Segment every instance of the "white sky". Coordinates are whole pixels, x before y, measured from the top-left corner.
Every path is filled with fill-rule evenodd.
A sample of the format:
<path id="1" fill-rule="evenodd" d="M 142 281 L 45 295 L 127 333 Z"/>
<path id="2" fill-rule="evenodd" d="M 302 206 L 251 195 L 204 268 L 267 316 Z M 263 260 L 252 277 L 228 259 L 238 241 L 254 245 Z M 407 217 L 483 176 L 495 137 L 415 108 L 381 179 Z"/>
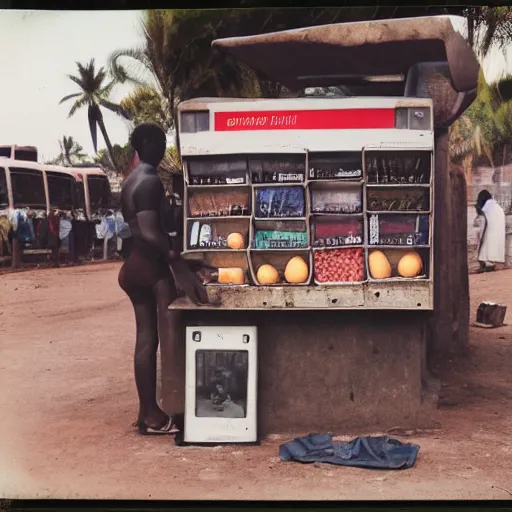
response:
<path id="1" fill-rule="evenodd" d="M 143 41 L 140 23 L 140 11 L 13 11 L 1 10 L 0 15 L 0 67 L 1 71 L 0 88 L 0 144 L 34 145 L 38 147 L 41 161 L 55 157 L 60 153 L 58 141 L 63 135 L 72 136 L 82 145 L 87 153 L 93 154 L 86 109 L 78 112 L 71 118 L 66 118 L 72 103 L 57 104 L 63 96 L 79 91 L 77 86 L 67 78 L 66 74 L 76 74 L 76 60 L 85 63 L 93 57 L 98 67 L 106 65 L 109 54 L 116 49 L 139 47 Z M 508 57 L 499 52 L 493 52 L 483 65 L 487 80 L 492 81 L 507 72 L 512 74 L 512 47 L 507 51 Z M 104 119 L 112 143 L 126 144 L 128 135 L 128 125 L 114 114 L 104 110 Z M 117 86 L 112 96 L 113 101 L 118 101 L 131 90 L 129 86 Z M 98 129 L 98 147 L 105 147 Z"/>

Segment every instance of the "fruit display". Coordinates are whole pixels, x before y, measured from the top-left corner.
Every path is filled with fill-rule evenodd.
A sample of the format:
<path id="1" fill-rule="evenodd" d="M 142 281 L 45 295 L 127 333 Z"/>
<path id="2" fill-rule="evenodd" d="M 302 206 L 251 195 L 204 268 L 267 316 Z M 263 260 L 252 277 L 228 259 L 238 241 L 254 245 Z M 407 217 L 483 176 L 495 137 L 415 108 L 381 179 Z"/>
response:
<path id="1" fill-rule="evenodd" d="M 269 285 L 276 284 L 279 280 L 279 274 L 276 268 L 269 264 L 264 264 L 259 267 L 257 271 L 257 279 L 260 285 Z"/>
<path id="2" fill-rule="evenodd" d="M 227 238 L 227 247 L 231 249 L 236 250 L 244 249 L 245 247 L 245 243 L 244 236 L 240 233 L 230 233 Z"/>
<path id="3" fill-rule="evenodd" d="M 382 251 L 376 250 L 370 253 L 368 259 L 369 270 L 370 276 L 374 279 L 384 279 L 392 277 L 392 268 L 390 263 L 388 259 Z"/>
<path id="4" fill-rule="evenodd" d="M 238 268 L 234 267 L 235 268 L 218 268 L 218 282 L 222 284 L 240 285 L 245 284 L 245 274 L 242 268 Z"/>
<path id="5" fill-rule="evenodd" d="M 423 263 L 421 258 L 418 253 L 414 251 L 411 251 L 402 256 L 398 263 L 397 269 L 398 273 L 401 277 L 410 278 L 418 277 L 422 273 L 423 269 Z"/>
<path id="6" fill-rule="evenodd" d="M 298 256 L 291 258 L 285 267 L 284 276 L 287 282 L 291 284 L 299 284 L 304 283 L 308 280 L 309 276 L 309 268 L 307 264 L 302 257 Z"/>
<path id="7" fill-rule="evenodd" d="M 319 283 L 342 283 L 359 282 L 364 281 L 364 266 L 363 249 L 359 248 L 341 249 L 315 251 L 314 256 L 314 272 L 315 280 Z"/>

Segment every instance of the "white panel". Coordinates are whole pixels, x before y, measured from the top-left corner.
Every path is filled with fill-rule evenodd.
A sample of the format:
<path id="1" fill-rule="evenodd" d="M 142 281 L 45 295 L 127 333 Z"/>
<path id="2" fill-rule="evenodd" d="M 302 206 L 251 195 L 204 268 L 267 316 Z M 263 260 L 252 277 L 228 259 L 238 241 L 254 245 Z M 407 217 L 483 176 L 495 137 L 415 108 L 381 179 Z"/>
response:
<path id="1" fill-rule="evenodd" d="M 184 133 L 180 134 L 180 142 L 183 156 L 261 153 L 301 153 L 305 151 L 360 151 L 367 146 L 397 148 L 405 146 L 413 146 L 419 149 L 434 149 L 434 136 L 433 131 L 410 130 L 400 129 L 365 129 L 343 130 L 289 130 L 266 130 L 245 131 Z"/>
<path id="2" fill-rule="evenodd" d="M 257 328 L 253 326 L 186 326 L 186 374 L 185 419 L 184 441 L 192 443 L 248 443 L 257 441 Z M 209 371 L 221 371 L 214 365 L 204 369 L 202 387 L 198 388 L 196 353 L 200 351 L 247 351 L 248 368 L 247 375 L 247 398 L 245 404 L 245 417 L 225 417 L 243 413 L 243 400 L 228 399 L 224 404 L 215 405 L 214 398 L 205 394 L 201 397 L 198 393 L 198 389 L 205 391 L 212 386 L 208 375 Z M 196 412 L 202 407 L 204 413 L 211 416 L 196 416 Z M 222 391 L 229 396 L 230 390 L 229 385 Z M 193 336 L 199 332 L 200 341 L 196 341 Z M 231 374 L 234 367 L 223 373 Z M 245 335 L 249 337 L 247 343 L 243 342 Z"/>

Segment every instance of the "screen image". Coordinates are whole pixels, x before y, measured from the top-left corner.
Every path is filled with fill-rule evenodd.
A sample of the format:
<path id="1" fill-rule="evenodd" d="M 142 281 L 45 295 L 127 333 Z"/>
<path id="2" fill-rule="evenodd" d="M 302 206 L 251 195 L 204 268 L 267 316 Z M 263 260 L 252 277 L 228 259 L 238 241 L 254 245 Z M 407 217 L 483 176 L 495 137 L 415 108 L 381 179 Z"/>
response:
<path id="1" fill-rule="evenodd" d="M 204 350 L 197 350 L 196 355 L 196 394 L 195 413 L 196 417 L 245 418 L 247 414 L 248 372 L 248 351 Z"/>

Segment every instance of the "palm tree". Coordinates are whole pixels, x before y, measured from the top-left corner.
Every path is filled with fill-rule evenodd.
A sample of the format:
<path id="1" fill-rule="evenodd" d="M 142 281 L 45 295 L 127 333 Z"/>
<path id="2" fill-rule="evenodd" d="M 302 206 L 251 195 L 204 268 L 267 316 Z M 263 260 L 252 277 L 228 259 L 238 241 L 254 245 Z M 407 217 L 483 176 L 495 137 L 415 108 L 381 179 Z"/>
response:
<path id="1" fill-rule="evenodd" d="M 62 98 L 59 103 L 60 104 L 72 99 L 76 99 L 67 117 L 73 116 L 80 108 L 87 106 L 89 125 L 94 149 L 97 153 L 97 127 L 99 126 L 101 132 L 110 157 L 114 166 L 116 165 L 113 155 L 112 145 L 107 133 L 100 107 L 103 107 L 121 116 L 126 119 L 130 119 L 129 115 L 121 106 L 111 102 L 109 98 L 116 81 L 112 80 L 105 85 L 107 74 L 103 67 L 96 71 L 94 59 L 92 59 L 85 66 L 78 62 L 76 63 L 78 70 L 78 75 L 68 75 L 69 79 L 75 83 L 80 88 L 80 92 L 71 94 Z"/>

